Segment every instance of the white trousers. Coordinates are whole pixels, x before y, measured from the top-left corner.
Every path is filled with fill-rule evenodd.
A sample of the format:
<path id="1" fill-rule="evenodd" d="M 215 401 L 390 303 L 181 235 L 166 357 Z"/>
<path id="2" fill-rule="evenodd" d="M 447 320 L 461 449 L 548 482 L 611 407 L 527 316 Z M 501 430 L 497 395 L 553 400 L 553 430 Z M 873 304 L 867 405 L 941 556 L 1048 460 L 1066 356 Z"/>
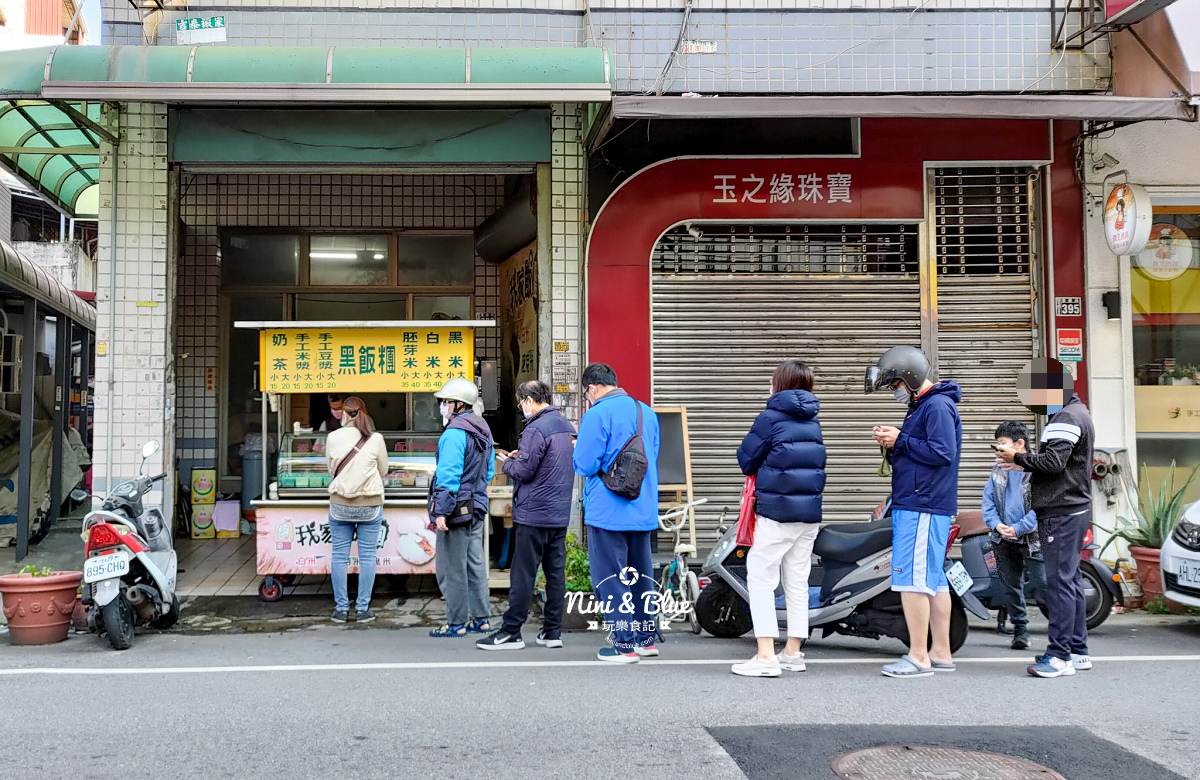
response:
<path id="1" fill-rule="evenodd" d="M 747 578 L 753 627 L 755 637 L 779 637 L 775 606 L 775 590 L 782 579 L 786 602 L 787 620 L 787 633 L 789 637 L 807 638 L 809 631 L 808 619 L 809 585 L 812 551 L 819 529 L 819 523 L 780 523 L 758 514 L 754 534 L 754 540 L 747 557 Z"/>

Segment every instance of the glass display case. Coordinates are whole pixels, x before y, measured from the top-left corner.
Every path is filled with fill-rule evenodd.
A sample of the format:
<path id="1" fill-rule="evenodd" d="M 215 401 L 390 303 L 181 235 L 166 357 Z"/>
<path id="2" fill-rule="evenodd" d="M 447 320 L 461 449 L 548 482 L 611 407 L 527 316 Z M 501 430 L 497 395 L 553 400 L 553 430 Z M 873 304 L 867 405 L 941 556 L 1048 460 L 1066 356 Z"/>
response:
<path id="1" fill-rule="evenodd" d="M 326 432 L 284 433 L 277 464 L 278 494 L 280 498 L 326 498 L 332 478 L 327 467 L 325 451 Z M 436 468 L 436 454 L 438 435 L 403 432 L 382 432 L 389 454 L 389 469 L 384 481 L 386 498 L 424 498 Z"/>

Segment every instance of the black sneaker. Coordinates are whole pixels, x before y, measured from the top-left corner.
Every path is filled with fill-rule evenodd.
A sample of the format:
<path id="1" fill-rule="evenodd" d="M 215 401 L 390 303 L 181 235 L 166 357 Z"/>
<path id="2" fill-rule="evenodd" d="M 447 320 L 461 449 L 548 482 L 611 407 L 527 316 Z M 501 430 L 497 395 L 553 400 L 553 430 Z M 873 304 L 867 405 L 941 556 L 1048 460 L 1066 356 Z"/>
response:
<path id="1" fill-rule="evenodd" d="M 1029 648 L 1031 644 L 1031 639 L 1029 633 L 1023 630 L 1019 630 L 1015 634 L 1011 644 L 1011 649 L 1018 650 L 1025 650 Z"/>
<path id="2" fill-rule="evenodd" d="M 548 635 L 543 631 L 538 634 L 536 641 L 537 645 L 549 648 L 563 648 L 563 642 L 560 636 L 556 635 L 552 637 Z"/>
<path id="3" fill-rule="evenodd" d="M 519 650 L 525 647 L 522 637 L 519 635 L 508 634 L 502 631 L 497 631 L 486 637 L 476 642 L 476 647 L 482 650 Z"/>
<path id="4" fill-rule="evenodd" d="M 360 610 L 356 612 L 356 621 L 359 623 L 369 623 L 376 620 L 376 616 L 369 608 L 365 610 Z"/>
<path id="5" fill-rule="evenodd" d="M 332 622 L 345 624 L 348 620 L 348 612 L 344 610 L 339 610 L 335 609 L 332 613 L 330 618 Z"/>

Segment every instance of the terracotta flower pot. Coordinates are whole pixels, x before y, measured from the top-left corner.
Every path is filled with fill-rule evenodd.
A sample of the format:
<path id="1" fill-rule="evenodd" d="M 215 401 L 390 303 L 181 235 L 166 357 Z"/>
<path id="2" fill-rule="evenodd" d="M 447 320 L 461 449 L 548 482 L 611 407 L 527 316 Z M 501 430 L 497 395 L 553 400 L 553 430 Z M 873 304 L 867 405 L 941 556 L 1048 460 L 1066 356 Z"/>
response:
<path id="1" fill-rule="evenodd" d="M 9 626 L 10 645 L 36 645 L 56 643 L 67 638 L 71 616 L 75 608 L 77 591 L 82 579 L 82 572 L 54 572 L 46 576 L 23 574 L 0 576 L 0 593 L 3 597 L 3 610 Z"/>
<path id="2" fill-rule="evenodd" d="M 1160 549 L 1134 546 L 1129 546 L 1131 555 L 1137 563 L 1136 578 L 1143 591 L 1143 600 L 1148 603 L 1163 593 L 1160 570 Z"/>

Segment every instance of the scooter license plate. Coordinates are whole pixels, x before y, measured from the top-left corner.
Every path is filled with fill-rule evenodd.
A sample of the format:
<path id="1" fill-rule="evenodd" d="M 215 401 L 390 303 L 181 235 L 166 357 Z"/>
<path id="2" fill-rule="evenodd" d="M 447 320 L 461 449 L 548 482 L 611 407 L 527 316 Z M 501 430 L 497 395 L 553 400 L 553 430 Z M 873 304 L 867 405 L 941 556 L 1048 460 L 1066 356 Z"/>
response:
<path id="1" fill-rule="evenodd" d="M 110 554 L 91 557 L 85 560 L 83 582 L 88 583 L 123 576 L 129 572 L 130 556 L 126 551 L 119 550 Z"/>
<path id="2" fill-rule="evenodd" d="M 969 591 L 973 584 L 972 579 L 961 562 L 956 561 L 946 572 L 949 583 L 956 593 L 960 596 Z"/>

